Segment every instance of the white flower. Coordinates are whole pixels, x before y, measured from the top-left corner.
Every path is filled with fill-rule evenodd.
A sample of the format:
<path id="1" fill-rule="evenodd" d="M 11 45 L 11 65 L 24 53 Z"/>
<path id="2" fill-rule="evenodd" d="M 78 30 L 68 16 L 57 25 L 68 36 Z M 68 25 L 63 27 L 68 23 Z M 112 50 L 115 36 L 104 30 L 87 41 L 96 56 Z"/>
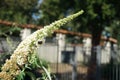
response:
<path id="1" fill-rule="evenodd" d="M 17 59 L 17 64 L 22 65 L 24 64 L 24 58 L 23 60 L 22 56 L 18 56 Z"/>
<path id="2" fill-rule="evenodd" d="M 55 29 L 56 30 L 60 28 L 59 27 L 72 20 L 77 17 L 84 12 L 82 10 L 80 11 L 78 13 L 71 15 L 66 18 L 61 19 L 57 21 L 56 21 L 53 23 L 49 25 L 44 27 L 43 29 L 39 30 L 38 30 L 29 36 L 19 44 L 17 48 L 12 55 L 10 59 L 11 60 L 6 61 L 6 62 L 3 66 L 2 68 L 5 69 L 5 70 L 1 72 L 1 73 L 5 71 L 6 71 L 5 74 L 8 74 L 7 70 L 9 70 L 9 74 L 11 78 L 10 80 L 11 80 L 18 74 L 11 74 L 13 73 L 12 70 L 12 69 L 16 69 L 13 67 L 11 69 L 11 65 L 10 63 L 11 61 L 12 65 L 14 65 L 18 67 L 20 67 L 17 65 L 23 66 L 21 67 L 25 67 L 23 65 L 29 62 L 26 60 L 30 57 L 27 57 L 30 55 L 28 54 L 33 52 L 32 50 L 36 48 L 36 43 L 40 43 L 40 44 L 44 43 L 45 39 L 44 41 L 44 37 L 45 37 L 53 33 Z M 6 76 L 3 78 L 1 79 L 4 80 Z M 18 65 L 15 64 L 17 63 Z M 7 69 L 6 67 L 7 64 Z M 17 69 L 16 72 L 18 71 Z"/>

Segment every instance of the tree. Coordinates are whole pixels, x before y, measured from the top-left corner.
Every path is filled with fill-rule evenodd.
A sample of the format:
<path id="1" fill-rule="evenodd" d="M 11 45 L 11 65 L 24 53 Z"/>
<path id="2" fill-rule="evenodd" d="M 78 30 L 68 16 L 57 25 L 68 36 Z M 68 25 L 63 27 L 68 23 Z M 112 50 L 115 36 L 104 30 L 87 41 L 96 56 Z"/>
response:
<path id="1" fill-rule="evenodd" d="M 96 49 L 95 51 L 93 50 L 97 48 L 97 47 L 101 48 L 99 47 L 100 43 L 100 39 L 102 32 L 106 26 L 109 27 L 114 27 L 112 26 L 115 20 L 119 21 L 119 16 L 120 16 L 119 12 L 120 10 L 119 5 L 120 7 L 120 2 L 117 0 L 99 0 L 44 0 L 40 7 L 42 12 L 42 16 L 40 20 L 42 24 L 48 24 L 52 21 L 67 15 L 71 13 L 75 12 L 81 9 L 83 9 L 85 12 L 82 17 L 81 17 L 73 22 L 74 23 L 69 23 L 66 28 L 66 29 L 70 29 L 69 28 L 73 31 L 84 32 L 88 32 L 92 34 L 92 46 L 91 57 L 89 61 L 90 64 L 88 70 L 88 75 L 91 75 L 87 77 L 90 79 L 88 80 L 96 80 L 96 72 L 98 64 L 96 57 L 98 53 Z M 113 31 L 114 33 L 114 30 Z"/>
<path id="2" fill-rule="evenodd" d="M 40 23 L 38 23 L 44 25 L 49 24 L 54 21 L 60 19 L 69 15 L 78 11 L 79 10 L 74 10 L 75 2 L 74 0 L 68 1 L 70 0 L 45 0 L 45 2 L 44 0 L 40 6 L 41 12 L 41 18 L 39 20 Z M 81 24 L 80 23 L 78 19 L 77 19 L 73 21 L 72 22 L 67 24 L 67 25 L 61 28 L 74 31 L 77 31 L 80 27 Z M 81 27 L 81 31 L 83 29 L 85 29 Z M 78 9 L 80 10 L 83 8 L 79 9 L 81 8 Z M 65 6 L 64 4 L 65 2 Z"/>
<path id="3" fill-rule="evenodd" d="M 29 23 L 33 23 L 33 19 L 32 15 L 35 13 L 38 13 L 37 7 L 38 1 L 36 0 L 0 0 L 0 19 L 3 20 L 7 20 L 23 24 Z M 11 28 L 5 27 L 2 25 L 0 25 L 1 30 L 0 28 L 0 34 L 7 33 L 11 31 L 11 32 L 15 31 L 19 31 L 19 28 L 17 27 L 13 28 L 13 27 Z"/>

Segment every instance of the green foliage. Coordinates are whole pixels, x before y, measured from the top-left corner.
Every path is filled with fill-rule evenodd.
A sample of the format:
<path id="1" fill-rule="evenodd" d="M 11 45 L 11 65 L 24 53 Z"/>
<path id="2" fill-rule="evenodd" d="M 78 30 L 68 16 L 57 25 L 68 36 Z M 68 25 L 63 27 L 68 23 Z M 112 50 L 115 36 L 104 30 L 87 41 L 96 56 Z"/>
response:
<path id="1" fill-rule="evenodd" d="M 44 60 L 38 58 L 36 54 L 30 54 L 28 58 L 28 63 L 27 65 L 26 63 L 24 68 L 22 68 L 22 70 L 18 76 L 17 75 L 16 80 L 24 80 L 28 79 L 33 80 L 40 80 L 38 79 L 42 80 L 43 78 L 43 80 L 48 79 L 50 80 L 51 79 L 50 74 L 47 69 L 48 67 L 49 69 L 48 64 L 49 63 Z M 40 72 L 40 70 L 43 70 L 45 72 Z"/>
<path id="2" fill-rule="evenodd" d="M 120 18 L 119 10 L 120 12 L 120 4 L 119 0 L 43 0 L 42 4 L 41 4 L 40 8 L 42 12 L 41 14 L 42 16 L 40 20 L 40 24 L 48 24 L 53 21 L 60 18 L 77 11 L 81 9 L 83 9 L 85 12 L 82 17 L 74 21 L 72 22 L 74 23 L 70 23 L 65 26 L 64 25 L 64 29 L 73 30 L 71 31 L 86 32 L 96 34 L 101 33 L 101 32 L 106 26 L 112 28 L 115 23 L 112 23 L 115 21 L 120 19 L 119 16 Z M 112 33 L 112 34 L 116 35 L 113 33 Z M 118 30 L 117 31 L 118 33 Z"/>
<path id="3" fill-rule="evenodd" d="M 4 26 L 0 26 L 0 36 L 5 36 L 6 37 L 10 35 L 19 36 L 21 28 L 17 27 L 12 27 Z"/>
<path id="4" fill-rule="evenodd" d="M 36 7 L 38 3 L 37 4 L 38 0 L 0 0 L 0 19 L 2 20 L 6 20 L 16 22 L 20 24 L 32 23 L 34 19 L 32 17 L 33 13 L 38 13 L 38 11 Z M 19 34 L 20 28 L 13 26 L 14 27 L 9 27 L 2 25 L 0 25 L 0 35 L 2 35 L 2 34 L 10 32 L 10 33 L 15 32 L 14 34 Z"/>
<path id="5" fill-rule="evenodd" d="M 44 1 L 43 2 L 40 7 L 41 11 L 41 14 L 42 16 L 39 21 L 40 23 L 40 24 L 44 25 L 49 24 L 54 21 L 60 19 L 69 15 L 76 12 L 75 10 L 74 12 L 72 6 L 69 5 L 74 5 L 74 2 L 73 1 L 63 0 L 46 0 Z M 64 29 L 68 29 L 68 27 L 71 29 L 76 31 L 77 25 L 76 28 L 73 24 L 76 20 L 72 22 L 67 24 L 67 28 L 66 26 L 62 27 Z M 64 2 L 65 4 L 63 7 Z M 65 2 L 69 1 L 68 2 L 68 3 Z M 81 10 L 80 8 L 79 10 Z M 72 25 L 72 29 L 71 27 Z M 74 26 L 74 30 L 73 28 Z"/>
<path id="6" fill-rule="evenodd" d="M 33 12 L 37 12 L 35 10 L 35 8 L 37 4 L 37 0 L 25 0 L 27 1 L 21 0 L 1 0 L 0 3 L 0 14 L 1 12 L 0 19 L 2 19 L 11 20 L 16 22 L 16 21 L 20 23 L 22 20 L 26 19 L 30 21 L 31 17 Z"/>
<path id="7" fill-rule="evenodd" d="M 20 74 L 15 77 L 15 80 L 27 80 L 25 79 L 29 80 L 27 79 L 32 80 L 44 80 L 48 79 L 51 80 L 51 76 L 49 70 L 48 72 L 49 67 L 49 63 L 47 61 L 37 58 L 39 57 L 35 54 L 31 54 L 30 56 L 29 54 L 28 61 L 30 63 L 26 64 L 25 65 L 24 69 L 22 66 L 21 68 L 22 72 L 21 70 Z M 10 58 L 10 55 L 3 53 L 5 54 L 0 54 L 0 65 L 1 63 L 0 68 L 0 72 L 1 70 L 2 64 L 6 61 L 4 60 L 8 58 L 8 55 Z"/>
<path id="8" fill-rule="evenodd" d="M 120 45 L 120 20 L 114 20 L 110 26 L 113 26 L 108 28 L 110 28 L 110 30 L 109 31 L 111 35 L 112 36 L 116 39 L 118 40 L 118 44 Z"/>
<path id="9" fill-rule="evenodd" d="M 18 80 L 24 80 L 25 75 L 24 68 L 16 78 Z"/>
<path id="10" fill-rule="evenodd" d="M 32 80 L 44 80 L 49 78 L 49 80 L 51 79 L 50 73 L 49 73 L 47 69 L 49 68 L 49 64 L 48 66 L 49 63 L 46 61 L 38 58 L 38 56 L 34 53 L 32 54 L 30 54 L 28 58 L 28 63 L 24 65 L 26 67 L 21 67 L 21 71 L 19 75 L 16 76 L 15 80 L 27 80 L 25 79 L 29 80 L 27 79 Z M 4 62 L 5 64 L 5 60 L 10 58 L 10 53 L 2 52 L 4 53 L 0 53 L 0 70 L 1 72 L 1 68 L 3 64 Z M 7 35 L 6 36 L 6 40 L 9 45 L 10 49 L 11 47 L 12 52 L 15 47 L 12 45 L 14 44 L 11 38 Z"/>

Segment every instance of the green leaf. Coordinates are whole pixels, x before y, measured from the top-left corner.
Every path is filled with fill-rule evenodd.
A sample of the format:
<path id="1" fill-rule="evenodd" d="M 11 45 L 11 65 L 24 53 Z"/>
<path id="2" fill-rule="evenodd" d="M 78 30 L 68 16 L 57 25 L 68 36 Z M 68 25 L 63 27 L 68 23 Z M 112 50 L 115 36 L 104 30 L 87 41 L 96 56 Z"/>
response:
<path id="1" fill-rule="evenodd" d="M 50 74 L 47 69 L 43 66 L 42 67 L 48 77 L 48 80 L 52 80 Z"/>
<path id="2" fill-rule="evenodd" d="M 35 75 L 31 72 L 29 71 L 24 72 L 27 74 L 25 75 L 28 75 L 31 79 L 32 80 L 36 80 L 36 79 Z"/>
<path id="3" fill-rule="evenodd" d="M 30 64 L 25 64 L 25 68 L 32 70 L 32 68 L 28 65 Z"/>
<path id="4" fill-rule="evenodd" d="M 25 75 L 24 68 L 20 73 L 20 74 L 16 76 L 16 79 L 19 80 L 24 80 Z"/>

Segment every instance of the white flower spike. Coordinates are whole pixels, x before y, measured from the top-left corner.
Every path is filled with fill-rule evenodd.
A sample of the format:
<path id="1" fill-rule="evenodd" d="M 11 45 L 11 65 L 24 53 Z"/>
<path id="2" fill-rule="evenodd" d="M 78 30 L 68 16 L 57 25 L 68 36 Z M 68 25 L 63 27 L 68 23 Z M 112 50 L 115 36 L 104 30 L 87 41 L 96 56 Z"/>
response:
<path id="1" fill-rule="evenodd" d="M 54 30 L 56 30 L 60 28 L 60 26 L 61 26 L 72 20 L 77 17 L 83 13 L 83 10 L 79 11 L 79 12 L 74 14 L 67 17 L 54 22 L 51 24 L 47 26 L 46 26 L 42 29 L 36 31 L 32 34 L 29 36 L 19 44 L 17 48 L 12 55 L 9 60 L 6 60 L 6 63 L 3 65 L 2 70 L 0 73 L 0 79 L 5 80 L 14 80 L 15 78 L 21 71 L 20 67 L 24 67 L 24 65 L 28 63 L 28 56 L 33 53 L 35 53 L 32 51 L 34 51 L 36 47 L 35 46 L 37 41 L 42 40 L 47 36 L 48 36 L 54 32 Z M 42 42 L 37 42 L 40 43 Z"/>

